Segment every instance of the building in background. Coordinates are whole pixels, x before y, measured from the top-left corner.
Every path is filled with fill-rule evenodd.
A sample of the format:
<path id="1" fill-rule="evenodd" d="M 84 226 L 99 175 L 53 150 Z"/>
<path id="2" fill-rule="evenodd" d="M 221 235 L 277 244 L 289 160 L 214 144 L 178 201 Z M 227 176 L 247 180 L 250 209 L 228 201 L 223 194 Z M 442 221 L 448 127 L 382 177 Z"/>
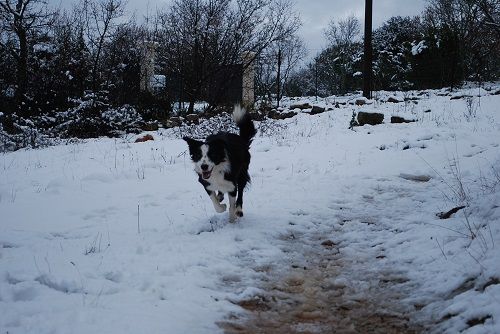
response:
<path id="1" fill-rule="evenodd" d="M 213 105 L 240 103 L 247 107 L 252 108 L 255 102 L 255 67 L 254 63 L 255 53 L 248 52 L 243 54 L 241 58 L 241 63 L 232 65 L 221 66 L 217 71 L 205 84 L 197 100 L 201 101 L 205 101 Z M 182 77 L 175 73 L 155 74 L 156 52 L 156 44 L 153 42 L 145 42 L 143 49 L 143 58 L 141 62 L 141 74 L 140 87 L 141 91 L 145 91 L 156 94 L 163 92 L 169 95 L 171 102 L 182 102 L 187 101 L 188 94 L 185 90 L 186 85 L 184 83 Z"/>

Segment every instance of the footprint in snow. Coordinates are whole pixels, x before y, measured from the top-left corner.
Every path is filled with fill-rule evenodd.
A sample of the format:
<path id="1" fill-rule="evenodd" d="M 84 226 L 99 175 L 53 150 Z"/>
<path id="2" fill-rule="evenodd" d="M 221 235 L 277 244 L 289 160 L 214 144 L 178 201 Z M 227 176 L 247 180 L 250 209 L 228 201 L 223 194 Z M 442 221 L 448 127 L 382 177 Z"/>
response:
<path id="1" fill-rule="evenodd" d="M 0 241 L 0 248 L 7 249 L 14 248 L 18 248 L 19 246 L 9 242 L 4 241 Z"/>
<path id="2" fill-rule="evenodd" d="M 221 216 L 223 217 L 213 216 L 207 221 L 209 222 L 204 221 L 201 227 L 195 234 L 198 235 L 208 232 L 214 232 L 222 228 L 228 223 L 227 220 L 228 220 L 227 216 L 223 215 Z"/>
<path id="3" fill-rule="evenodd" d="M 486 149 L 481 147 L 477 147 L 464 154 L 463 155 L 464 157 L 468 157 L 469 158 L 482 153 L 488 150 Z"/>
<path id="4" fill-rule="evenodd" d="M 291 212 L 292 215 L 297 216 L 305 216 L 309 215 L 309 213 L 303 210 L 299 210 L 301 209 Z"/>
<path id="5" fill-rule="evenodd" d="M 33 287 L 25 287 L 17 289 L 13 290 L 12 298 L 14 302 L 22 302 L 31 301 L 35 299 L 37 297 L 38 293 L 37 289 Z"/>

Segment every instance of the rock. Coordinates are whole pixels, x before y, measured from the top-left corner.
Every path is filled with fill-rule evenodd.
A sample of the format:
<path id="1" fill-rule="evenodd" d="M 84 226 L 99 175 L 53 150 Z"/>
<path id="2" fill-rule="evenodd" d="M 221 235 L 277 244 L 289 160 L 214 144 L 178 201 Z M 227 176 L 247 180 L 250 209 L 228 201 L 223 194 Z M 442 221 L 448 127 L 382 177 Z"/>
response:
<path id="1" fill-rule="evenodd" d="M 335 244 L 333 241 L 329 240 L 326 240 L 322 242 L 321 245 L 327 248 L 330 248 L 336 245 Z"/>
<path id="2" fill-rule="evenodd" d="M 153 136 L 149 134 L 148 134 L 144 136 L 136 139 L 135 142 L 136 143 L 150 141 L 154 140 Z"/>
<path id="3" fill-rule="evenodd" d="M 270 109 L 272 110 L 268 111 L 267 116 L 268 117 L 272 119 L 281 119 L 280 113 L 278 113 L 276 109 Z"/>
<path id="4" fill-rule="evenodd" d="M 392 116 L 391 119 L 391 123 L 407 123 L 416 122 L 416 120 L 409 120 L 399 116 Z"/>
<path id="5" fill-rule="evenodd" d="M 367 124 L 371 125 L 375 125 L 382 124 L 384 119 L 384 115 L 380 113 L 359 112 L 357 116 L 357 121 L 360 126 Z"/>
<path id="6" fill-rule="evenodd" d="M 310 114 L 311 115 L 319 114 L 325 112 L 325 108 L 324 107 L 314 106 L 313 106 L 311 111 Z"/>
<path id="7" fill-rule="evenodd" d="M 249 112 L 249 114 L 252 120 L 259 121 L 260 121 L 264 120 L 265 114 L 258 111 L 251 111 L 253 112 Z"/>
<path id="8" fill-rule="evenodd" d="M 185 115 L 187 116 L 185 117 L 188 122 L 197 124 L 199 121 L 199 115 L 195 114 L 187 114 L 189 115 Z"/>
<path id="9" fill-rule="evenodd" d="M 273 109 L 267 114 L 268 117 L 272 119 L 279 120 L 290 118 L 295 116 L 297 113 L 292 111 L 279 113 L 277 110 Z"/>
<path id="10" fill-rule="evenodd" d="M 307 109 L 309 109 L 313 107 L 308 103 L 304 103 L 302 104 L 298 104 L 292 105 L 291 104 L 290 109 L 297 109 L 297 108 L 302 110 Z"/>
<path id="11" fill-rule="evenodd" d="M 395 96 L 390 96 L 387 100 L 387 102 L 392 103 L 397 103 L 404 102 L 404 101 Z"/>
<path id="12" fill-rule="evenodd" d="M 427 182 L 431 180 L 432 178 L 431 176 L 427 175 L 417 175 L 404 173 L 400 173 L 399 177 L 400 177 L 406 180 L 417 182 Z"/>
<path id="13" fill-rule="evenodd" d="M 280 116 L 281 114 L 281 119 L 285 119 L 293 117 L 298 114 L 294 112 L 289 111 L 291 112 L 281 113 Z"/>
<path id="14" fill-rule="evenodd" d="M 456 93 L 450 97 L 450 100 L 456 100 L 461 99 L 467 96 L 465 95 L 460 93 Z"/>
<path id="15" fill-rule="evenodd" d="M 367 99 L 363 97 L 359 98 L 358 97 L 355 101 L 355 104 L 359 106 L 361 106 L 367 104 Z"/>
<path id="16" fill-rule="evenodd" d="M 181 118 L 176 116 L 171 116 L 166 122 L 165 126 L 168 128 L 176 127 L 181 126 L 182 122 L 182 120 Z"/>

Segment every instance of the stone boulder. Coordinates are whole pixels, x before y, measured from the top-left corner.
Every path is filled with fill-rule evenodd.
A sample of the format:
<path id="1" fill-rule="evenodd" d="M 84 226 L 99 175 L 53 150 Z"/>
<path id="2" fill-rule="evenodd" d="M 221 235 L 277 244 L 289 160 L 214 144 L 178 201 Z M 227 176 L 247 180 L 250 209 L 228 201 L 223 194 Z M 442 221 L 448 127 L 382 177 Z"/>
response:
<path id="1" fill-rule="evenodd" d="M 182 122 L 182 117 L 172 116 L 166 122 L 165 126 L 168 128 L 176 127 L 181 126 Z"/>
<path id="2" fill-rule="evenodd" d="M 416 122 L 416 120 L 412 119 L 413 120 L 406 119 L 402 117 L 398 116 L 392 116 L 391 119 L 391 123 L 407 123 Z"/>
<path id="3" fill-rule="evenodd" d="M 357 121 L 360 126 L 367 124 L 371 125 L 375 125 L 382 124 L 384 119 L 384 115 L 380 113 L 359 112 L 357 116 Z"/>
<path id="4" fill-rule="evenodd" d="M 290 118 L 295 116 L 297 113 L 292 111 L 286 112 L 281 112 L 281 113 L 274 109 L 272 109 L 268 114 L 267 116 L 272 119 L 279 120 Z"/>
<path id="5" fill-rule="evenodd" d="M 308 103 L 305 103 L 301 104 L 295 104 L 290 106 L 290 109 L 299 109 L 303 110 L 306 109 L 310 109 L 313 107 Z"/>
<path id="6" fill-rule="evenodd" d="M 249 114 L 252 120 L 259 121 L 263 121 L 265 117 L 265 113 L 258 111 L 250 111 Z"/>
<path id="7" fill-rule="evenodd" d="M 137 138 L 135 141 L 135 143 L 139 143 L 149 141 L 153 141 L 154 139 L 155 138 L 151 135 L 150 134 L 146 134 L 145 136 Z"/>
<path id="8" fill-rule="evenodd" d="M 323 113 L 326 111 L 324 107 L 314 106 L 313 106 L 311 111 L 310 114 L 311 115 L 313 115 Z"/>
<path id="9" fill-rule="evenodd" d="M 362 106 L 366 104 L 367 104 L 368 101 L 367 98 L 363 97 L 358 97 L 360 98 L 357 98 L 354 102 L 355 105 Z"/>
<path id="10" fill-rule="evenodd" d="M 395 96 L 390 96 L 387 100 L 387 102 L 392 103 L 400 103 L 405 101 Z"/>
<path id="11" fill-rule="evenodd" d="M 186 120 L 190 123 L 198 124 L 199 120 L 199 115 L 195 114 L 189 114 L 185 116 Z"/>

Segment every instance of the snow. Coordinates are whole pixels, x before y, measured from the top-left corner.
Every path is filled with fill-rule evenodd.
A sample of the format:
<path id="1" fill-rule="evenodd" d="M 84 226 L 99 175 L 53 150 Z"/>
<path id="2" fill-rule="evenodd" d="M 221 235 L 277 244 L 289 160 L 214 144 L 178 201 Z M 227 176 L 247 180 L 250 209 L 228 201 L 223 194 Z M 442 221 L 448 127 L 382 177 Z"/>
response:
<path id="1" fill-rule="evenodd" d="M 165 88 L 166 84 L 166 77 L 167 76 L 163 75 L 156 74 L 151 77 L 150 84 L 152 88 L 159 89 Z"/>
<path id="2" fill-rule="evenodd" d="M 425 41 L 423 40 L 417 44 L 413 44 L 412 47 L 411 52 L 413 56 L 415 56 L 421 53 L 426 49 L 429 48 L 425 45 Z"/>
<path id="3" fill-rule="evenodd" d="M 185 144 L 174 129 L 150 133 L 156 140 L 133 144 L 135 136 L 113 139 L 102 138 L 33 150 L 22 150 L 0 155 L 0 331 L 14 333 L 222 333 L 216 323 L 233 315 L 243 316 L 247 314 L 236 302 L 265 294 L 260 284 L 265 266 L 288 268 L 291 261 L 300 261 L 301 244 L 290 242 L 286 236 L 300 236 L 314 247 L 317 236 L 334 241 L 344 262 L 352 264 L 330 279 L 334 286 L 346 286 L 362 295 L 384 278 L 397 286 L 403 308 L 412 310 L 412 318 L 433 333 L 500 333 L 500 254 L 497 248 L 500 243 L 500 120 L 498 95 L 483 94 L 475 116 L 467 118 L 467 100 L 440 96 L 441 91 L 409 92 L 416 102 L 384 103 L 389 95 L 404 95 L 380 91 L 374 104 L 360 106 L 337 103 L 354 97 L 303 98 L 299 101 L 333 109 L 318 115 L 300 113 L 294 118 L 276 122 L 280 131 L 268 131 L 269 137 L 257 137 L 252 144 L 251 185 L 244 198 L 244 217 L 235 224 L 228 223 L 228 213 L 217 214 L 193 172 Z M 385 124 L 348 129 L 353 111 L 376 111 L 386 115 Z M 405 124 L 388 124 L 391 115 L 412 116 L 418 122 Z M 459 205 L 468 206 L 445 221 L 435 215 Z M 285 109 L 298 101 L 286 98 L 282 104 Z M 468 325 L 479 319 L 483 324 Z M 497 86 L 484 92 L 497 91 Z"/>
<path id="4" fill-rule="evenodd" d="M 33 46 L 33 51 L 38 52 L 54 53 L 56 49 L 55 45 L 54 45 L 50 43 L 39 43 L 34 45 Z"/>

